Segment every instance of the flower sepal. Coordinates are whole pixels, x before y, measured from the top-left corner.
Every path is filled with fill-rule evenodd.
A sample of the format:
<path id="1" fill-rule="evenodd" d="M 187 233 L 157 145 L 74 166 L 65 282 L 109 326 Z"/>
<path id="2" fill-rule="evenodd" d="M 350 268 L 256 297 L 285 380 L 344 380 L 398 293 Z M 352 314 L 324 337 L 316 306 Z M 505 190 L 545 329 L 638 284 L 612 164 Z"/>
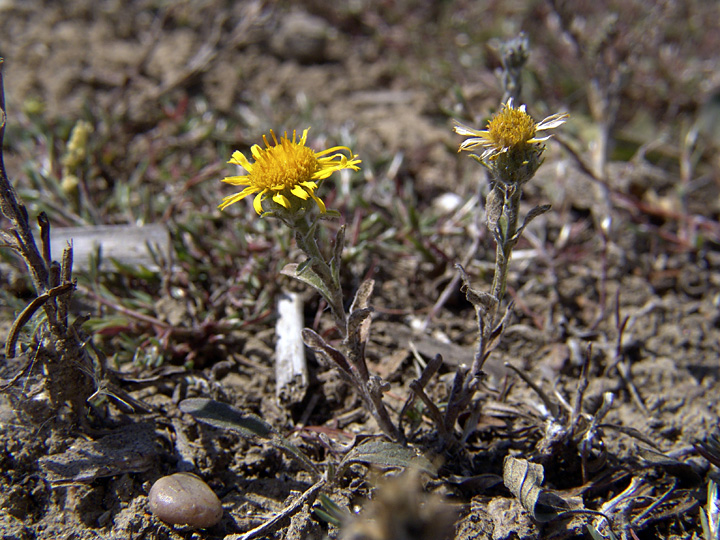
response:
<path id="1" fill-rule="evenodd" d="M 313 223 L 318 219 L 327 220 L 331 220 L 340 218 L 342 214 L 338 211 L 333 209 L 328 209 L 323 213 L 319 214 L 313 210 L 316 204 L 313 200 L 309 199 L 304 200 L 293 197 L 288 199 L 289 207 L 286 207 L 270 198 L 262 200 L 262 209 L 261 218 L 276 218 L 295 231 L 298 222 L 308 220 Z"/>
<path id="2" fill-rule="evenodd" d="M 319 218 L 325 220 L 341 219 L 342 215 L 338 210 L 331 209 L 327 209 L 325 213 L 320 215 Z"/>

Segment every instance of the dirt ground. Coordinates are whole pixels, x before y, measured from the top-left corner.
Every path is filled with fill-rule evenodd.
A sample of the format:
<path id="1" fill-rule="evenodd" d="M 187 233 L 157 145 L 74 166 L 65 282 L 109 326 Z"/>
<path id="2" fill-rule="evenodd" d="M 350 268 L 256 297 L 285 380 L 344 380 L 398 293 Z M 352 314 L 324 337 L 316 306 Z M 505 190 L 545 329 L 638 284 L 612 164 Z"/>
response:
<path id="1" fill-rule="evenodd" d="M 277 274 L 286 262 L 301 260 L 286 230 L 236 204 L 222 213 L 215 207 L 231 189 L 219 179 L 236 172 L 226 162 L 235 148 L 244 151 L 270 131 L 310 129 L 313 148 L 348 145 L 363 159 L 362 171 L 326 182 L 322 196 L 348 226 L 343 284 L 349 296 L 367 277 L 375 280 L 373 327 L 367 349 L 371 369 L 391 385 L 384 401 L 397 418 L 419 364 L 440 352 L 445 362 L 427 392 L 440 404 L 447 398 L 457 366 L 473 361 L 478 321 L 456 282 L 455 262 L 462 261 L 476 288 L 489 288 L 495 247 L 483 224 L 484 175 L 477 163 L 458 151 L 453 118 L 480 127 L 502 100 L 498 44 L 525 31 L 532 51 L 523 77 L 522 100 L 536 119 L 564 110 L 572 116 L 548 145 L 545 162 L 525 191 L 522 211 L 550 202 L 553 210 L 534 221 L 513 254 L 508 285 L 513 317 L 486 367 L 480 415 L 460 418 L 477 424 L 462 448 L 443 450 L 427 416 L 417 415 L 409 445 L 438 466 L 438 475 L 399 476 L 396 470 L 356 462 L 322 492 L 357 517 L 338 528 L 312 510 L 321 504 L 312 500 L 261 538 L 440 538 L 445 521 L 453 538 L 586 538 L 600 515 L 578 512 L 547 521 L 532 519 L 502 481 L 506 455 L 544 465 L 544 487 L 577 509 L 611 514 L 615 533 L 624 538 L 702 538 L 700 518 L 709 479 L 719 480 L 720 437 L 720 130 L 720 5 L 713 0 L 596 2 L 355 0 L 345 3 L 324 1 L 0 0 L 0 42 L 8 119 L 4 142 L 5 166 L 32 218 L 46 210 L 53 227 L 167 224 L 176 258 L 158 271 L 104 267 L 103 275 L 77 267 L 76 315 L 89 314 L 84 330 L 108 360 L 107 380 L 147 408 L 145 413 L 112 401 L 76 425 L 58 418 L 36 425 L 13 409 L 44 376 L 38 368 L 0 394 L 0 530 L 3 539 L 237 539 L 290 505 L 314 483 L 308 474 L 273 445 L 198 423 L 177 407 L 184 398 L 209 397 L 258 415 L 323 467 L 340 460 L 350 446 L 382 433 L 335 369 L 309 356 L 310 387 L 291 405 L 277 401 L 275 379 L 275 302 L 289 286 L 305 295 L 305 324 L 332 341 L 332 320 L 315 295 Z M 187 469 L 202 477 L 222 499 L 224 518 L 207 531 L 168 526 L 149 513 L 146 496 L 156 478 Z M 553 440 L 547 403 L 504 363 L 512 363 L 554 403 L 567 424 L 587 365 L 581 411 L 590 419 L 613 396 L 585 459 L 578 440 Z M 4 253 L 0 267 L 2 336 L 34 294 L 21 262 Z M 61 164 L 70 131 L 81 118 L 94 129 L 78 195 L 68 195 Z M 23 360 L 3 358 L 0 375 L 7 383 L 20 369 Z M 613 508 L 603 505 L 631 486 L 636 489 Z"/>

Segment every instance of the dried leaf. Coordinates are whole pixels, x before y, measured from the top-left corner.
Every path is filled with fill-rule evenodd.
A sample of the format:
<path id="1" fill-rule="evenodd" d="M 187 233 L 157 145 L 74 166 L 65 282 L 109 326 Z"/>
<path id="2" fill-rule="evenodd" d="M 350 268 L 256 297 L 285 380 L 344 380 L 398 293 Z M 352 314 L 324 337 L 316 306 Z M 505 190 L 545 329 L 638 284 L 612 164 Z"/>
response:
<path id="1" fill-rule="evenodd" d="M 720 433 L 716 428 L 714 431 L 706 435 L 703 440 L 697 440 L 694 444 L 695 451 L 697 452 L 711 463 L 717 467 L 720 467 Z"/>
<path id="2" fill-rule="evenodd" d="M 631 427 L 607 423 L 598 424 L 598 428 L 605 429 L 611 429 L 632 437 L 646 444 L 658 452 L 660 450 L 658 446 L 654 441 L 637 429 Z"/>
<path id="3" fill-rule="evenodd" d="M 469 277 L 462 266 L 459 264 L 455 264 L 456 268 L 460 274 L 463 282 L 463 287 L 467 300 L 483 315 L 494 309 L 498 302 L 497 298 L 491 294 L 476 289 L 471 286 Z"/>
<path id="4" fill-rule="evenodd" d="M 351 313 L 357 310 L 364 309 L 369 307 L 369 300 L 372 294 L 374 287 L 374 280 L 366 280 L 361 284 L 356 293 L 352 304 L 350 310 Z"/>
<path id="5" fill-rule="evenodd" d="M 370 332 L 371 317 L 373 310 L 367 306 L 363 308 L 357 308 L 352 310 L 347 320 L 347 336 L 345 341 L 349 362 L 357 369 L 362 381 L 368 381 L 369 373 L 365 360 L 365 348 Z"/>
<path id="6" fill-rule="evenodd" d="M 341 352 L 327 344 L 318 334 L 309 328 L 304 328 L 302 332 L 303 341 L 314 353 L 322 358 L 330 364 L 335 364 L 350 376 L 354 375 L 352 370 L 345 357 Z"/>
<path id="7" fill-rule="evenodd" d="M 373 312 L 372 308 L 353 309 L 348 318 L 347 328 L 348 341 L 353 345 L 362 345 L 366 343 L 369 337 L 370 318 Z"/>
<path id="8" fill-rule="evenodd" d="M 495 229 L 501 216 L 505 200 L 505 195 L 503 190 L 497 185 L 487 194 L 485 206 L 486 212 L 486 220 L 488 228 L 491 230 Z"/>
<path id="9" fill-rule="evenodd" d="M 466 476 L 452 475 L 447 478 L 447 481 L 452 484 L 458 486 L 467 492 L 471 492 L 475 495 L 480 494 L 494 487 L 503 482 L 503 478 L 495 474 L 487 473 L 471 476 Z"/>
<path id="10" fill-rule="evenodd" d="M 568 504 L 563 499 L 556 495 L 543 490 L 540 487 L 544 479 L 544 470 L 542 465 L 531 463 L 526 460 L 506 456 L 504 463 L 503 480 L 505 485 L 520 502 L 527 512 L 538 522 L 547 522 L 558 516 L 558 509 L 564 510 L 568 508 Z"/>
<path id="11" fill-rule="evenodd" d="M 548 411 L 549 411 L 552 418 L 557 420 L 560 416 L 560 409 L 558 404 L 550 399 L 550 398 L 538 384 L 536 384 L 529 374 L 524 373 L 521 369 L 508 362 L 504 362 L 505 367 L 512 369 L 540 398 Z"/>
<path id="12" fill-rule="evenodd" d="M 335 238 L 333 252 L 333 256 L 330 262 L 331 270 L 334 279 L 336 283 L 340 283 L 340 276 L 339 276 L 342 258 L 342 252 L 344 247 L 345 229 L 345 225 L 343 225 L 339 228 Z"/>
<path id="13" fill-rule="evenodd" d="M 700 485 L 703 479 L 692 464 L 681 461 L 655 450 L 648 448 L 638 447 L 638 453 L 648 465 L 648 469 L 650 466 L 663 468 L 669 474 L 679 479 L 686 486 L 695 486 Z"/>

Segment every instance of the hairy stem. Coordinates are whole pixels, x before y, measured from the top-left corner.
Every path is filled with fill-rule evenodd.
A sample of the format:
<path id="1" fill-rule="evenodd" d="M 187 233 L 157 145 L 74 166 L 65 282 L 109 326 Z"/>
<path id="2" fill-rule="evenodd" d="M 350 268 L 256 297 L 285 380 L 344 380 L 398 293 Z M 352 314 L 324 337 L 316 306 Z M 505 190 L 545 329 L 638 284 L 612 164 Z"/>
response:
<path id="1" fill-rule="evenodd" d="M 515 236 L 517 231 L 520 201 L 522 190 L 519 186 L 508 186 L 505 191 L 505 202 L 503 210 L 503 218 L 495 230 L 496 246 L 496 264 L 491 292 L 498 302 L 498 308 L 506 292 L 508 267 L 512 252 L 517 240 Z M 494 317 L 492 317 L 488 326 L 492 331 L 492 324 Z M 497 308 L 493 313 L 497 313 Z"/>
<path id="2" fill-rule="evenodd" d="M 333 314 L 337 326 L 345 337 L 346 331 L 347 317 L 344 308 L 342 291 L 340 285 L 334 276 L 331 267 L 326 261 L 317 243 L 316 230 L 314 224 L 310 224 L 306 218 L 302 218 L 295 221 L 294 226 L 296 239 L 298 246 L 308 257 L 310 261 L 311 267 L 320 278 L 327 288 L 328 294 L 323 296 L 327 302 Z"/>

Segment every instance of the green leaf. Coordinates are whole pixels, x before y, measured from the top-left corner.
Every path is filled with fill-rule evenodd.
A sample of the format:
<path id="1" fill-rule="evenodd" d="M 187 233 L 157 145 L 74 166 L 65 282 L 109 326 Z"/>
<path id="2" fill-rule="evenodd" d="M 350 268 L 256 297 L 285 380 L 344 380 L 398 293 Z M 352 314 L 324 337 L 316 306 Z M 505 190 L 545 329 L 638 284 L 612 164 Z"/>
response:
<path id="1" fill-rule="evenodd" d="M 110 262 L 118 273 L 138 279 L 149 281 L 152 281 L 159 278 L 158 272 L 152 270 L 142 264 L 133 264 L 127 263 L 115 258 L 109 258 Z"/>
<path id="2" fill-rule="evenodd" d="M 301 265 L 295 263 L 287 264 L 280 272 L 280 273 L 294 278 L 312 287 L 316 290 L 332 305 L 332 294 L 326 285 L 317 273 L 312 268 L 310 259 Z"/>
<path id="3" fill-rule="evenodd" d="M 316 507 L 312 510 L 319 518 L 328 523 L 330 523 L 339 528 L 345 520 L 347 520 L 351 513 L 348 510 L 341 507 L 326 495 L 322 493 L 318 496 L 321 507 Z"/>
<path id="4" fill-rule="evenodd" d="M 94 332 L 101 332 L 110 329 L 118 329 L 118 331 L 125 331 L 130 325 L 129 319 L 123 316 L 109 316 L 107 317 L 96 317 L 87 319 L 84 324 L 86 330 Z"/>

